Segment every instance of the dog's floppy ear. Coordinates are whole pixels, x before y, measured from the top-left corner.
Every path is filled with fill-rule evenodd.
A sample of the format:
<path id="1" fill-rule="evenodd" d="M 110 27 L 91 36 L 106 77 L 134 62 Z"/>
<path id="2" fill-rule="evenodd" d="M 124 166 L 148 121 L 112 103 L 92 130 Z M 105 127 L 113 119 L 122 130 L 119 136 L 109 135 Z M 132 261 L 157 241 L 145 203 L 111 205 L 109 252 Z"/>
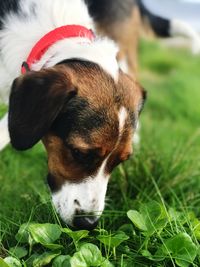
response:
<path id="1" fill-rule="evenodd" d="M 11 90 L 9 106 L 9 129 L 12 146 L 19 150 L 23 150 L 31 148 L 34 145 L 45 135 L 58 115 L 61 111 L 64 105 L 72 95 L 76 94 L 76 90 L 73 86 L 70 75 L 65 71 L 59 71 L 55 68 L 43 70 L 36 72 L 30 72 L 16 79 L 13 83 Z"/>

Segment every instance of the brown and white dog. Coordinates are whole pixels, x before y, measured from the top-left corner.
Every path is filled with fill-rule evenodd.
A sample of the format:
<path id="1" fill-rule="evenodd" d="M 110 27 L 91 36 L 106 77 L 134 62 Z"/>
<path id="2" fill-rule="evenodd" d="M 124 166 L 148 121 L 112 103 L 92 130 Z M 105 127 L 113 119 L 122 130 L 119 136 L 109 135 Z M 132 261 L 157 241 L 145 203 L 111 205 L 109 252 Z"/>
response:
<path id="1" fill-rule="evenodd" d="M 105 196 L 110 174 L 119 163 L 128 159 L 132 153 L 132 139 L 144 101 L 145 93 L 139 85 L 119 69 L 116 59 L 117 51 L 116 45 L 109 39 L 95 37 L 91 31 L 96 31 L 93 21 L 88 12 L 86 2 L 82 0 L 1 0 L 0 13 L 0 71 L 1 75 L 0 86 L 0 92 L 5 101 L 10 90 L 8 125 L 11 143 L 17 150 L 25 150 L 31 148 L 41 139 L 44 144 L 48 154 L 48 182 L 52 192 L 52 199 L 57 211 L 65 222 L 78 228 L 91 229 L 95 227 L 104 208 Z M 1 149 L 9 140 L 7 128 L 7 116 L 0 123 L 0 141 Z M 21 75 L 21 66 L 24 61 L 23 67 Z"/>

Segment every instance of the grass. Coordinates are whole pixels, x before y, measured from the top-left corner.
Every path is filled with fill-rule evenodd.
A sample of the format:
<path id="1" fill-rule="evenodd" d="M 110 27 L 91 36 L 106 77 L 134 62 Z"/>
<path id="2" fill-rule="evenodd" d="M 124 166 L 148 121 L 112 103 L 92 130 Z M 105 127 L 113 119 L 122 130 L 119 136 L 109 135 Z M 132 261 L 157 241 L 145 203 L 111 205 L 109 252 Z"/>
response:
<path id="1" fill-rule="evenodd" d="M 200 128 L 199 120 L 200 116 L 200 78 L 199 74 L 200 58 L 194 57 L 184 50 L 174 50 L 161 47 L 157 42 L 142 42 L 140 49 L 141 80 L 148 93 L 148 100 L 142 115 L 141 142 L 140 148 L 135 150 L 135 157 L 115 170 L 112 176 L 107 195 L 108 196 L 106 209 L 98 226 L 99 232 L 105 239 L 105 235 L 111 233 L 115 235 L 119 229 L 128 235 L 129 239 L 124 241 L 122 245 L 111 247 L 98 239 L 95 231 L 87 235 L 87 241 L 96 245 L 104 256 L 116 266 L 200 266 L 200 253 L 196 251 L 194 258 L 180 262 L 176 253 L 171 250 L 170 244 L 177 241 L 169 239 L 183 234 L 188 234 L 187 239 L 183 236 L 178 236 L 179 246 L 187 243 L 189 239 L 199 252 L 199 246 L 198 240 L 200 232 L 198 218 L 200 214 Z M 27 222 L 48 223 L 55 224 L 60 223 L 52 207 L 45 179 L 46 171 L 46 157 L 43 147 L 39 144 L 31 150 L 26 152 L 16 152 L 10 147 L 6 148 L 0 155 L 0 256 L 4 257 L 10 254 L 8 250 L 12 247 L 21 246 L 15 239 L 15 235 L 22 224 Z M 148 234 L 148 230 L 142 229 L 141 221 L 139 225 L 135 220 L 146 214 L 154 221 L 157 215 L 152 216 L 153 212 L 158 211 L 158 218 L 162 217 L 165 222 L 161 226 L 154 222 L 155 230 L 154 234 Z M 68 249 L 65 254 L 73 255 L 79 249 L 71 243 L 67 237 L 62 236 L 58 241 L 62 244 L 67 244 Z M 159 262 L 155 257 L 155 252 L 163 246 L 168 250 Z M 132 217 L 132 223 L 128 218 L 126 212 L 131 209 L 139 211 L 137 218 Z M 1 115 L 5 112 L 6 107 L 1 105 L 0 110 Z M 40 254 L 46 250 L 37 247 L 36 249 Z M 147 211 L 142 215 L 142 210 Z M 152 211 L 150 207 L 155 207 Z M 192 251 L 191 247 L 187 248 Z"/>

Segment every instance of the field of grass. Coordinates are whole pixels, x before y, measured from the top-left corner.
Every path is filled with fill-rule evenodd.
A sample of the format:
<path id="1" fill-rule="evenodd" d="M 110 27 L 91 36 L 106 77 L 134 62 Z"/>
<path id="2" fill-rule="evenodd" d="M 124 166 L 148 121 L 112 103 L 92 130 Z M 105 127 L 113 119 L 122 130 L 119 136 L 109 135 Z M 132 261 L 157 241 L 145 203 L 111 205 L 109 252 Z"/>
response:
<path id="1" fill-rule="evenodd" d="M 17 259 L 7 258 L 7 264 L 0 260 L 0 267 L 15 266 L 33 266 L 37 267 L 46 265 L 55 267 L 64 266 L 70 266 L 70 261 L 72 267 L 103 266 L 139 267 L 144 266 L 200 266 L 200 212 L 200 71 L 200 57 L 194 57 L 184 50 L 167 49 L 154 42 L 142 42 L 140 50 L 141 80 L 148 93 L 148 99 L 141 118 L 141 141 L 140 148 L 135 150 L 135 156 L 127 162 L 116 169 L 112 176 L 107 194 L 107 203 L 105 211 L 96 230 L 90 233 L 86 231 L 78 232 L 72 232 L 66 229 L 55 213 L 51 203 L 45 179 L 47 169 L 45 153 L 41 144 L 26 152 L 16 152 L 10 147 L 6 148 L 0 155 L 0 257 L 4 258 L 9 256 Z M 21 225 L 28 222 L 36 224 L 25 224 L 26 231 L 22 231 L 15 237 L 17 232 Z M 5 112 L 6 107 L 0 106 L 0 115 Z M 49 243 L 57 244 L 50 247 Z"/>

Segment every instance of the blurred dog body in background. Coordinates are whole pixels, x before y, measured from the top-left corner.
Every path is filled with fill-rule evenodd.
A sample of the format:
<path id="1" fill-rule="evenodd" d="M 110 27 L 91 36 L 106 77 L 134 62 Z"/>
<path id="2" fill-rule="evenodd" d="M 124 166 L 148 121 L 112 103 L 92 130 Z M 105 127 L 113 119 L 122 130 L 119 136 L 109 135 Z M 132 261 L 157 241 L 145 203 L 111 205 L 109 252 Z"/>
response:
<path id="1" fill-rule="evenodd" d="M 96 23 L 99 33 L 108 36 L 118 43 L 120 50 L 118 57 L 119 62 L 122 69 L 133 77 L 137 76 L 138 64 L 138 46 L 141 35 L 147 36 L 152 35 L 163 38 L 178 36 L 183 36 L 191 41 L 192 51 L 194 53 L 200 53 L 200 38 L 197 32 L 187 23 L 178 19 L 167 19 L 151 12 L 145 5 L 144 0 L 85 0 L 88 4 L 90 13 Z"/>

